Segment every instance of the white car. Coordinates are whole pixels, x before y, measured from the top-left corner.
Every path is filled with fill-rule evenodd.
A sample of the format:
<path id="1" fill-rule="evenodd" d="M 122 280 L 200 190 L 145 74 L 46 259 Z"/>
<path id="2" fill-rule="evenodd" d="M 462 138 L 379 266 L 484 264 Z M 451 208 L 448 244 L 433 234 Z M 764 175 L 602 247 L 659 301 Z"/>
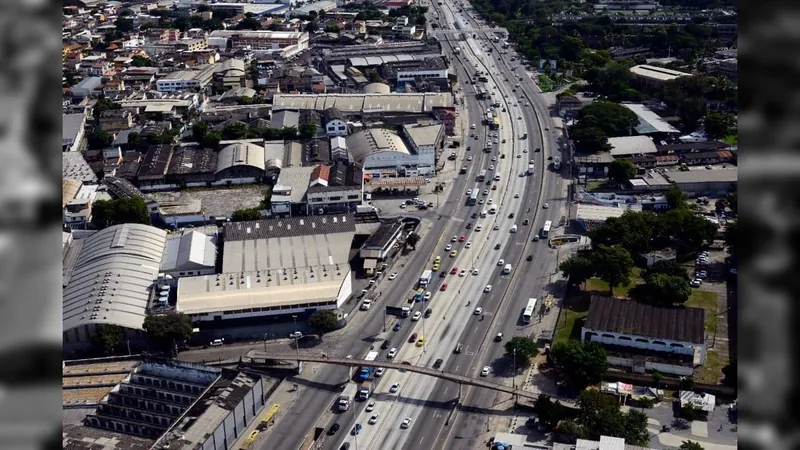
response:
<path id="1" fill-rule="evenodd" d="M 378 420 L 380 414 L 376 413 L 372 415 L 368 421 L 368 424 L 376 424 Z"/>
<path id="2" fill-rule="evenodd" d="M 467 158 L 467 161 L 471 161 L 473 160 L 473 156 L 471 155 L 470 154 Z"/>
<path id="3" fill-rule="evenodd" d="M 524 150 L 523 148 L 523 153 L 528 153 L 528 151 L 526 147 Z"/>
<path id="4" fill-rule="evenodd" d="M 465 249 L 470 249 L 472 244 L 471 241 L 467 241 L 465 244 Z"/>
<path id="5" fill-rule="evenodd" d="M 448 252 L 452 250 L 452 246 L 451 244 L 447 244 L 445 247 L 445 251 L 447 251 Z"/>
<path id="6" fill-rule="evenodd" d="M 366 412 L 370 412 L 374 410 L 376 402 L 375 400 L 370 400 L 365 410 Z"/>
<path id="7" fill-rule="evenodd" d="M 500 141 L 496 138 L 494 141 L 495 144 L 498 144 L 499 142 Z"/>
<path id="8" fill-rule="evenodd" d="M 406 207 L 405 203 L 401 203 L 399 206 L 400 209 L 405 209 Z"/>
<path id="9" fill-rule="evenodd" d="M 453 243 L 457 242 L 458 238 L 458 236 L 454 235 L 453 237 L 452 235 L 451 242 Z"/>
<path id="10" fill-rule="evenodd" d="M 489 194 L 489 191 L 485 189 L 482 194 L 485 196 Z"/>
<path id="11" fill-rule="evenodd" d="M 515 193 L 514 196 L 514 198 L 519 198 L 520 196 L 520 194 L 519 193 Z"/>
<path id="12" fill-rule="evenodd" d="M 548 203 L 544 203 L 543 205 L 543 209 L 548 209 L 549 207 Z"/>
<path id="13" fill-rule="evenodd" d="M 493 162 L 497 161 L 497 160 L 496 156 L 492 156 L 491 161 Z"/>
<path id="14" fill-rule="evenodd" d="M 491 368 L 490 370 L 490 366 L 484 366 L 480 374 L 480 376 L 485 377 L 489 375 Z"/>
<path id="15" fill-rule="evenodd" d="M 493 205 L 493 199 L 489 198 L 491 199 L 488 199 L 487 204 L 491 205 L 492 203 Z"/>
<path id="16" fill-rule="evenodd" d="M 385 369 L 384 367 L 380 367 L 378 368 L 377 368 L 375 373 L 374 376 L 376 377 L 380 377 L 385 373 Z"/>
<path id="17" fill-rule="evenodd" d="M 480 272 L 478 268 L 474 268 L 472 271 L 472 275 L 475 276 L 479 275 Z"/>
<path id="18" fill-rule="evenodd" d="M 471 126 L 471 129 L 475 129 L 476 127 L 475 123 L 474 125 L 473 123 Z"/>
<path id="19" fill-rule="evenodd" d="M 485 293 L 487 293 L 491 292 L 492 288 L 492 286 L 490 283 L 488 286 L 487 284 L 484 290 Z"/>
<path id="20" fill-rule="evenodd" d="M 430 291 L 426 291 L 424 296 L 424 300 L 426 300 L 426 301 L 431 299 L 432 295 Z"/>
<path id="21" fill-rule="evenodd" d="M 396 273 L 392 273 L 388 278 L 389 280 L 393 280 L 397 278 L 398 274 Z"/>
<path id="22" fill-rule="evenodd" d="M 474 315 L 480 315 L 484 312 L 483 311 L 482 307 L 477 307 L 474 311 Z"/>
<path id="23" fill-rule="evenodd" d="M 498 267 L 502 267 L 505 263 L 504 259 L 499 259 L 497 265 Z"/>
<path id="24" fill-rule="evenodd" d="M 466 270 L 464 270 L 462 269 L 459 273 L 459 277 L 464 277 L 466 274 Z"/>
<path id="25" fill-rule="evenodd" d="M 499 230 L 499 225 L 495 224 L 493 228 L 493 230 Z"/>
<path id="26" fill-rule="evenodd" d="M 472 189 L 468 189 L 466 192 L 466 195 L 469 196 L 472 194 Z"/>
<path id="27" fill-rule="evenodd" d="M 296 331 L 289 334 L 289 336 L 290 339 L 298 339 L 303 337 L 303 336 L 302 332 Z"/>
<path id="28" fill-rule="evenodd" d="M 398 383 L 394 383 L 390 388 L 390 393 L 395 393 L 399 390 L 400 386 L 400 384 Z"/>
<path id="29" fill-rule="evenodd" d="M 690 286 L 696 288 L 697 288 L 701 287 L 702 284 L 702 280 L 698 278 L 696 278 L 690 282 Z"/>
<path id="30" fill-rule="evenodd" d="M 411 424 L 412 419 L 408 417 L 404 419 L 403 418 L 402 424 L 401 422 L 400 428 L 405 429 L 409 428 Z"/>
<path id="31" fill-rule="evenodd" d="M 417 321 L 421 319 L 422 314 L 420 311 L 416 311 L 413 315 L 411 320 L 413 321 Z"/>
<path id="32" fill-rule="evenodd" d="M 397 352 L 397 348 L 393 348 L 388 352 L 387 357 L 388 359 L 392 359 L 396 356 Z"/>
<path id="33" fill-rule="evenodd" d="M 490 165 L 488 169 L 489 171 L 493 171 L 494 169 L 494 165 Z"/>

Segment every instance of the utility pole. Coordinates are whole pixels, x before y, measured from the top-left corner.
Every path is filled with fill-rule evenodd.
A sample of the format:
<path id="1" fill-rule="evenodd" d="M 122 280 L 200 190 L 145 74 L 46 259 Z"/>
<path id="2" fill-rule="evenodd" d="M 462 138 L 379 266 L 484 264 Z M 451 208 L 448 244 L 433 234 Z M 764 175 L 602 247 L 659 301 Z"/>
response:
<path id="1" fill-rule="evenodd" d="M 298 373 L 300 372 L 301 362 L 299 358 L 300 358 L 299 351 L 299 338 L 297 332 L 297 325 L 296 321 L 297 315 L 292 315 L 292 317 L 294 322 L 294 326 L 295 334 L 294 332 L 297 361 L 297 367 Z"/>

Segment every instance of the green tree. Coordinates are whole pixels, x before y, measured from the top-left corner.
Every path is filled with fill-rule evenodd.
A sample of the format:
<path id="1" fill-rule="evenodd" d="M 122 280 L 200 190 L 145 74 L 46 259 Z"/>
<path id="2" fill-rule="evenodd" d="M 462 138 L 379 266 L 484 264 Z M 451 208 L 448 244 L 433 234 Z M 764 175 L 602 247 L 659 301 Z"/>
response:
<path id="1" fill-rule="evenodd" d="M 609 165 L 608 174 L 608 178 L 620 186 L 625 185 L 636 175 L 638 168 L 629 158 L 619 158 L 621 159 L 616 159 Z"/>
<path id="2" fill-rule="evenodd" d="M 574 286 L 581 285 L 595 274 L 595 268 L 592 261 L 588 258 L 576 255 L 560 263 L 559 268 L 567 279 L 570 284 Z"/>
<path id="3" fill-rule="evenodd" d="M 551 348 L 551 356 L 555 365 L 564 376 L 570 385 L 578 389 L 583 389 L 588 386 L 597 384 L 601 381 L 608 369 L 607 354 L 601 346 L 593 342 L 584 343 L 576 340 L 559 341 Z"/>
<path id="4" fill-rule="evenodd" d="M 324 28 L 324 31 L 328 33 L 338 33 L 340 30 L 339 26 L 335 24 L 326 24 Z"/>
<path id="5" fill-rule="evenodd" d="M 116 110 L 121 109 L 121 104 L 117 103 L 105 98 L 106 97 L 102 97 L 98 99 L 92 107 L 92 112 L 93 116 L 96 121 L 98 120 L 102 113 L 108 110 Z"/>
<path id="6" fill-rule="evenodd" d="M 367 76 L 371 84 L 372 83 L 381 82 L 382 80 L 377 71 L 372 70 L 367 72 Z"/>
<path id="7" fill-rule="evenodd" d="M 171 354 L 177 344 L 191 338 L 193 328 L 190 317 L 178 312 L 173 312 L 163 315 L 150 315 L 146 316 L 143 324 L 143 328 L 147 334 L 149 340 L 152 344 L 163 351 L 169 349 Z"/>
<path id="8" fill-rule="evenodd" d="M 119 17 L 115 22 L 116 30 L 122 33 L 130 33 L 135 29 L 133 20 L 122 17 Z"/>
<path id="9" fill-rule="evenodd" d="M 738 192 L 739 191 L 735 190 L 731 192 L 726 196 L 728 206 L 734 214 L 738 214 Z"/>
<path id="10" fill-rule="evenodd" d="M 322 333 L 330 332 L 336 329 L 338 325 L 338 320 L 335 312 L 328 310 L 316 310 L 308 319 L 308 325 L 313 328 L 320 331 Z"/>
<path id="11" fill-rule="evenodd" d="M 303 139 L 310 139 L 317 135 L 317 124 L 314 122 L 305 122 L 299 126 L 299 136 Z"/>
<path id="12" fill-rule="evenodd" d="M 208 123 L 204 122 L 198 122 L 192 125 L 192 137 L 193 141 L 198 142 L 202 142 L 208 132 L 210 128 Z"/>
<path id="13" fill-rule="evenodd" d="M 583 153 L 588 153 L 609 152 L 612 148 L 608 140 L 608 137 L 600 127 L 584 127 L 576 128 L 577 124 L 571 126 L 569 130 L 570 136 L 574 143 L 576 151 Z"/>
<path id="14" fill-rule="evenodd" d="M 654 407 L 656 402 L 653 398 L 649 397 L 643 397 L 638 400 L 639 405 L 642 410 L 646 409 L 650 409 Z"/>
<path id="15" fill-rule="evenodd" d="M 660 388 L 660 383 L 663 377 L 663 376 L 660 372 L 656 371 L 653 371 L 651 375 L 654 385 L 655 383 L 656 388 Z"/>
<path id="16" fill-rule="evenodd" d="M 720 111 L 709 111 L 705 116 L 703 121 L 704 125 L 704 129 L 709 139 L 721 139 L 733 133 L 736 125 L 736 118 L 731 114 Z"/>
<path id="17" fill-rule="evenodd" d="M 248 129 L 246 124 L 242 122 L 238 121 L 233 121 L 225 125 L 221 133 L 223 139 L 228 140 L 234 140 L 243 138 L 247 135 Z"/>
<path id="18" fill-rule="evenodd" d="M 616 245 L 612 246 L 599 245 L 592 254 L 593 265 L 596 269 L 597 276 L 602 280 L 608 283 L 612 296 L 614 287 L 621 285 L 626 285 L 630 283 L 630 273 L 633 267 L 633 260 L 630 254 L 625 248 Z"/>
<path id="19" fill-rule="evenodd" d="M 100 324 L 95 327 L 95 332 L 92 336 L 92 340 L 95 345 L 101 349 L 102 349 L 105 354 L 112 354 L 124 337 L 124 329 L 118 325 L 110 324 Z"/>
<path id="20" fill-rule="evenodd" d="M 688 440 L 687 441 L 683 441 L 679 448 L 681 450 L 704 450 L 704 446 L 703 448 L 698 442 L 696 442 Z"/>
<path id="21" fill-rule="evenodd" d="M 523 336 L 517 336 L 506 342 L 504 346 L 506 356 L 515 360 L 515 364 L 517 368 L 529 367 L 532 358 L 536 357 L 539 352 L 538 347 L 533 339 Z"/>
<path id="22" fill-rule="evenodd" d="M 737 256 L 739 248 L 738 245 L 738 221 L 731 221 L 726 224 L 724 232 L 724 237 L 725 243 L 728 248 L 729 253 L 734 256 Z"/>
<path id="23" fill-rule="evenodd" d="M 109 147 L 112 143 L 114 139 L 113 136 L 106 132 L 98 129 L 94 129 L 87 137 L 87 145 L 89 150 L 103 149 Z"/>
<path id="24" fill-rule="evenodd" d="M 248 209 L 241 209 L 233 212 L 231 216 L 231 221 L 234 222 L 248 221 L 259 220 L 264 219 L 257 208 L 250 208 Z"/>
<path id="25" fill-rule="evenodd" d="M 622 216 L 608 219 L 600 226 L 595 228 L 588 233 L 592 240 L 592 245 L 595 249 L 600 245 L 620 245 L 633 254 L 644 253 L 670 245 L 671 240 L 662 216 L 649 211 L 636 212 L 627 210 Z"/>
<path id="26" fill-rule="evenodd" d="M 319 24 L 316 20 L 312 20 L 306 24 L 305 29 L 306 32 L 312 33 L 316 32 L 319 28 Z"/>
<path id="27" fill-rule="evenodd" d="M 420 237 L 417 233 L 411 233 L 406 239 L 406 244 L 412 248 L 412 249 L 416 249 L 416 246 L 421 238 Z"/>
<path id="28" fill-rule="evenodd" d="M 665 192 L 665 196 L 670 209 L 682 208 L 686 207 L 687 197 L 683 192 L 678 186 L 673 185 L 668 188 Z"/>
<path id="29" fill-rule="evenodd" d="M 133 55 L 131 65 L 135 67 L 152 67 L 153 65 L 153 61 L 140 55 Z"/>
<path id="30" fill-rule="evenodd" d="M 682 304 L 689 300 L 691 293 L 691 289 L 687 280 L 683 277 L 672 276 L 660 273 L 648 277 L 643 287 L 647 297 L 648 302 L 664 306 L 668 306 L 676 304 Z"/>
<path id="31" fill-rule="evenodd" d="M 151 225 L 149 210 L 143 199 L 139 197 L 123 198 L 111 200 L 97 200 L 93 206 L 92 213 L 92 223 L 96 228 L 101 229 L 118 224 L 133 223 Z"/>
<path id="32" fill-rule="evenodd" d="M 706 113 L 706 105 L 703 98 L 686 98 L 681 101 L 678 106 L 677 111 L 678 116 L 681 120 L 684 130 L 694 130 L 701 118 L 703 118 Z"/>
<path id="33" fill-rule="evenodd" d="M 566 408 L 557 401 L 553 402 L 550 396 L 541 393 L 534 402 L 534 411 L 538 417 L 540 422 L 551 428 L 567 417 Z"/>
<path id="34" fill-rule="evenodd" d="M 685 391 L 693 390 L 695 386 L 695 382 L 693 378 L 694 377 L 681 377 L 680 382 L 680 390 L 687 390 Z"/>
<path id="35" fill-rule="evenodd" d="M 249 17 L 244 19 L 237 24 L 235 28 L 241 30 L 260 30 L 262 27 L 261 22 L 257 18 L 253 17 Z"/>
<path id="36" fill-rule="evenodd" d="M 579 129 L 596 127 L 600 129 L 609 137 L 627 136 L 631 135 L 634 129 L 639 123 L 638 117 L 634 112 L 620 104 L 604 101 L 596 101 L 580 109 L 578 124 L 572 126 Z"/>
<path id="37" fill-rule="evenodd" d="M 211 130 L 204 135 L 200 142 L 201 145 L 208 148 L 212 148 L 216 149 L 219 145 L 219 143 L 222 139 L 222 135 L 219 131 L 215 130 Z"/>
<path id="38" fill-rule="evenodd" d="M 583 429 L 583 433 L 588 439 L 597 440 L 603 435 L 622 438 L 634 445 L 645 445 L 649 439 L 647 428 L 647 416 L 639 411 L 631 409 L 626 413 L 622 414 L 617 398 L 603 393 L 597 390 L 586 390 L 580 393 L 577 401 L 580 411 L 576 421 Z"/>
<path id="39" fill-rule="evenodd" d="M 657 274 L 662 274 L 674 277 L 679 277 L 690 282 L 690 278 L 686 270 L 674 261 L 658 261 L 648 268 L 645 272 L 643 278 L 646 280 Z"/>
<path id="40" fill-rule="evenodd" d="M 713 242 L 717 235 L 718 225 L 701 216 L 699 216 L 687 208 L 672 209 L 662 216 L 664 225 L 668 232 L 673 237 L 675 246 L 678 251 L 684 253 L 691 253 L 695 252 L 701 248 L 708 242 Z"/>
<path id="41" fill-rule="evenodd" d="M 298 133 L 298 129 L 296 127 L 292 126 L 286 126 L 288 127 L 283 127 L 280 132 L 281 137 L 284 139 L 292 139 L 296 138 Z"/>

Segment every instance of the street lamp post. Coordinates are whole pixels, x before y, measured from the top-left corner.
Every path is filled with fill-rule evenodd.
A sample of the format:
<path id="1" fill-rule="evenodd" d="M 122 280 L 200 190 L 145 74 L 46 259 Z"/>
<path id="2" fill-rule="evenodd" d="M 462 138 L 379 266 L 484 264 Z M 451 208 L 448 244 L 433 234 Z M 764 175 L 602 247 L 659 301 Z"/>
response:
<path id="1" fill-rule="evenodd" d="M 297 360 L 297 364 L 298 374 L 300 371 L 300 365 L 301 363 L 299 357 L 300 359 L 299 350 L 299 338 L 297 332 L 297 323 L 296 321 L 297 315 L 292 315 L 293 320 L 294 324 L 294 330 L 295 330 L 294 334 L 296 351 Z"/>
<path id="2" fill-rule="evenodd" d="M 264 347 L 264 351 L 266 354 L 267 350 L 267 339 L 268 333 L 264 333 L 263 339 Z"/>

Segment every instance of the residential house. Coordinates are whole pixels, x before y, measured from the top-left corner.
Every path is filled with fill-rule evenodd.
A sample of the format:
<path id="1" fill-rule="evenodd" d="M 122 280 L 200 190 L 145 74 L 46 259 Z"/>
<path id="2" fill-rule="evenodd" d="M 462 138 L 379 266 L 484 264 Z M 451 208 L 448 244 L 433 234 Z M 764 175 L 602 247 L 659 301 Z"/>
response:
<path id="1" fill-rule="evenodd" d="M 339 136 L 348 136 L 348 125 L 344 115 L 338 108 L 329 108 L 324 110 L 323 114 L 326 133 L 328 137 Z"/>
<path id="2" fill-rule="evenodd" d="M 117 110 L 106 110 L 101 113 L 99 119 L 99 126 L 102 131 L 109 132 L 113 132 L 130 129 L 133 125 L 133 115 L 130 111 L 122 109 Z"/>

